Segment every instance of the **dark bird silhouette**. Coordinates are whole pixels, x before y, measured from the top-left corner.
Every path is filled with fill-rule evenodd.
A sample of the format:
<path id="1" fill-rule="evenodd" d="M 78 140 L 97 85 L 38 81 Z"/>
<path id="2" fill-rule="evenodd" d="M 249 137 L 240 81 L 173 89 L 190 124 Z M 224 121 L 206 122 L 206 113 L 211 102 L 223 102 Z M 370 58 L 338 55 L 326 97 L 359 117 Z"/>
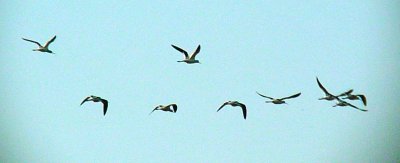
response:
<path id="1" fill-rule="evenodd" d="M 199 60 L 197 60 L 195 59 L 196 55 L 200 52 L 200 48 L 201 48 L 199 44 L 197 48 L 189 57 L 189 54 L 187 53 L 188 52 L 174 45 L 171 45 L 173 48 L 184 54 L 184 58 L 185 56 L 184 60 L 178 61 L 176 62 L 184 62 L 188 64 L 199 63 L 200 63 Z"/>
<path id="2" fill-rule="evenodd" d="M 224 103 L 217 111 L 217 112 L 223 108 L 224 106 L 229 105 L 234 106 L 232 107 L 240 106 L 242 110 L 244 119 L 246 119 L 247 115 L 247 110 L 245 105 L 237 101 L 228 101 Z"/>
<path id="3" fill-rule="evenodd" d="M 332 107 L 341 106 L 339 107 L 349 106 L 364 112 L 368 111 L 369 110 L 362 109 L 355 106 L 345 101 L 344 101 L 337 97 L 336 99 L 338 102 Z"/>
<path id="4" fill-rule="evenodd" d="M 99 97 L 91 95 L 91 96 L 86 97 L 81 103 L 80 105 L 81 105 L 86 102 L 88 101 L 99 102 L 103 103 L 103 111 L 104 117 L 107 111 L 108 105 L 108 101 Z"/>
<path id="5" fill-rule="evenodd" d="M 347 93 L 342 94 L 344 95 L 338 95 L 341 96 L 347 96 L 342 99 L 357 100 L 361 100 L 363 102 L 364 106 L 367 106 L 367 100 L 365 96 L 366 95 L 358 94 L 351 94 L 351 92 Z"/>
<path id="6" fill-rule="evenodd" d="M 322 90 L 325 94 L 325 97 L 319 98 L 319 100 L 326 100 L 331 101 L 337 99 L 338 96 L 342 96 L 349 93 L 353 92 L 353 90 L 351 89 L 337 96 L 334 95 L 328 92 L 325 87 L 321 84 L 318 78 L 316 78 L 318 85 Z"/>
<path id="7" fill-rule="evenodd" d="M 48 41 L 46 43 L 43 47 L 39 42 L 23 38 L 22 39 L 26 41 L 28 41 L 34 43 L 38 45 L 38 48 L 37 49 L 33 49 L 33 51 L 37 51 L 51 53 L 55 54 L 50 50 L 48 49 L 49 45 L 56 39 L 56 36 L 55 36 Z"/>
<path id="8" fill-rule="evenodd" d="M 287 104 L 284 100 L 292 98 L 295 98 L 301 95 L 301 93 L 298 93 L 287 97 L 281 98 L 274 98 L 263 95 L 257 92 L 256 92 L 259 96 L 270 99 L 272 101 L 266 101 L 266 103 L 281 104 Z"/>
<path id="9" fill-rule="evenodd" d="M 160 110 L 165 111 L 176 113 L 177 109 L 177 105 L 175 104 L 170 104 L 168 105 L 159 105 L 149 113 L 149 115 L 156 110 Z"/>

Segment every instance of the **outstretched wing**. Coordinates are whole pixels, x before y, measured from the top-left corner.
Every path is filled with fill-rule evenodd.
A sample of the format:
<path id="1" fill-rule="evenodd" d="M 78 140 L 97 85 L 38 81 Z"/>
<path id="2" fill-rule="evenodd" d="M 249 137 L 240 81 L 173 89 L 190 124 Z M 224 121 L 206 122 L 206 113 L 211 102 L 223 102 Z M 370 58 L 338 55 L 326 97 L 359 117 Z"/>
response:
<path id="1" fill-rule="evenodd" d="M 172 105 L 173 112 L 176 113 L 177 109 L 177 105 L 175 104 L 170 104 L 171 107 Z"/>
<path id="2" fill-rule="evenodd" d="M 23 40 L 31 42 L 37 44 L 40 48 L 41 46 L 42 45 L 38 42 L 31 40 L 23 38 L 22 37 Z"/>
<path id="3" fill-rule="evenodd" d="M 88 97 L 87 97 L 82 101 L 80 105 L 81 105 L 87 101 L 89 101 L 90 96 Z"/>
<path id="4" fill-rule="evenodd" d="M 364 112 L 368 111 L 369 110 L 361 109 L 347 102 L 345 102 L 347 106 L 349 106 Z"/>
<path id="5" fill-rule="evenodd" d="M 159 108 L 158 106 L 152 110 L 149 114 L 149 115 L 153 113 L 153 112 Z"/>
<path id="6" fill-rule="evenodd" d="M 290 99 L 291 98 L 295 98 L 301 95 L 301 93 L 297 93 L 297 94 L 287 97 L 281 98 L 281 100 Z"/>
<path id="7" fill-rule="evenodd" d="M 56 35 L 48 41 L 46 43 L 44 46 L 45 48 L 49 48 L 47 47 L 56 39 Z"/>
<path id="8" fill-rule="evenodd" d="M 365 96 L 363 95 L 358 95 L 356 96 L 360 97 L 365 107 L 366 105 L 367 107 L 367 100 Z"/>
<path id="9" fill-rule="evenodd" d="M 196 50 L 190 57 L 190 59 L 195 59 L 196 55 L 200 52 L 201 47 L 199 44 Z"/>
<path id="10" fill-rule="evenodd" d="M 334 96 L 328 92 L 323 86 L 318 79 L 317 77 L 316 79 L 319 86 L 323 91 L 326 95 L 329 95 Z"/>
<path id="11" fill-rule="evenodd" d="M 274 98 L 266 96 L 261 94 L 256 91 L 256 92 L 259 96 L 273 100 L 274 100 Z"/>
<path id="12" fill-rule="evenodd" d="M 171 45 L 172 47 L 185 55 L 185 59 L 188 59 L 189 58 L 188 53 L 184 50 L 174 45 Z"/>
<path id="13" fill-rule="evenodd" d="M 103 111 L 104 117 L 107 111 L 108 105 L 108 101 L 104 99 L 101 99 L 101 101 L 103 104 Z"/>
<path id="14" fill-rule="evenodd" d="M 353 89 L 351 89 L 338 95 L 338 97 L 349 95 L 353 92 Z"/>
<path id="15" fill-rule="evenodd" d="M 222 109 L 222 108 L 228 104 L 228 102 L 226 102 L 221 106 L 220 107 L 217 111 L 217 112 Z"/>
<path id="16" fill-rule="evenodd" d="M 244 118 L 245 120 L 247 116 L 247 110 L 245 105 L 241 103 L 239 103 L 239 105 L 242 109 Z"/>

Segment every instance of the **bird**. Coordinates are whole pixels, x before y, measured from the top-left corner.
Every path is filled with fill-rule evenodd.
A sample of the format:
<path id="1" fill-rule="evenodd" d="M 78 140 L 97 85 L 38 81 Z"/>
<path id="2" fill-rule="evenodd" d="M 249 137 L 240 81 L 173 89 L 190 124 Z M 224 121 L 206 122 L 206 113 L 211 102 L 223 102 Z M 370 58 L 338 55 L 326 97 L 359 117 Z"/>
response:
<path id="1" fill-rule="evenodd" d="M 345 106 L 349 106 L 364 112 L 368 111 L 369 110 L 362 109 L 355 106 L 347 102 L 340 99 L 341 98 L 336 97 L 337 102 L 338 101 L 333 107 L 339 106 L 344 107 Z"/>
<path id="2" fill-rule="evenodd" d="M 281 104 L 287 104 L 284 100 L 286 99 L 295 98 L 301 95 L 301 93 L 299 93 L 286 97 L 282 98 L 278 98 L 278 99 L 266 96 L 261 94 L 257 92 L 256 92 L 259 96 L 270 99 L 271 100 L 273 101 L 266 101 L 266 103 Z"/>
<path id="3" fill-rule="evenodd" d="M 319 87 L 322 89 L 325 94 L 325 97 L 319 98 L 319 100 L 326 100 L 331 101 L 337 99 L 338 96 L 342 96 L 349 93 L 353 92 L 353 90 L 351 89 L 337 96 L 335 96 L 328 92 L 323 86 L 320 82 L 318 78 L 316 77 L 317 82 Z"/>
<path id="4" fill-rule="evenodd" d="M 367 106 L 367 100 L 365 96 L 366 95 L 358 94 L 351 94 L 351 92 L 349 93 L 344 94 L 341 96 L 347 96 L 342 99 L 357 100 L 361 100 L 363 102 L 364 106 Z"/>
<path id="5" fill-rule="evenodd" d="M 240 106 L 242 110 L 244 119 L 246 119 L 247 115 L 247 112 L 246 105 L 244 105 L 244 104 L 237 101 L 228 101 L 224 103 L 222 104 L 224 105 L 220 106 L 220 107 L 217 111 L 217 112 L 223 108 L 224 106 L 229 105 L 234 106 L 232 107 Z"/>
<path id="6" fill-rule="evenodd" d="M 34 43 L 38 45 L 38 48 L 37 49 L 33 49 L 33 51 L 37 51 L 50 53 L 54 54 L 56 53 L 54 53 L 50 50 L 48 48 L 51 43 L 56 39 L 56 35 L 54 36 L 50 39 L 50 40 L 46 42 L 44 46 L 42 46 L 39 42 L 31 40 L 24 38 L 22 38 L 23 40 L 28 41 Z"/>
<path id="7" fill-rule="evenodd" d="M 196 50 L 189 56 L 187 52 L 184 50 L 174 45 L 171 45 L 173 48 L 184 54 L 185 57 L 184 60 L 178 61 L 176 62 L 184 62 L 188 64 L 199 63 L 200 63 L 198 59 L 197 61 L 195 58 L 196 56 L 200 51 L 201 47 L 199 44 Z"/>
<path id="8" fill-rule="evenodd" d="M 108 101 L 99 97 L 92 95 L 87 97 L 81 102 L 80 106 L 81 105 L 86 102 L 89 101 L 98 102 L 102 102 L 103 104 L 103 111 L 104 117 L 107 111 L 108 105 Z"/>
<path id="9" fill-rule="evenodd" d="M 161 105 L 155 106 L 157 107 L 153 109 L 149 114 L 149 115 L 155 111 L 155 110 L 159 110 L 171 112 L 176 113 L 177 109 L 177 105 L 175 104 L 170 104 L 168 105 Z"/>

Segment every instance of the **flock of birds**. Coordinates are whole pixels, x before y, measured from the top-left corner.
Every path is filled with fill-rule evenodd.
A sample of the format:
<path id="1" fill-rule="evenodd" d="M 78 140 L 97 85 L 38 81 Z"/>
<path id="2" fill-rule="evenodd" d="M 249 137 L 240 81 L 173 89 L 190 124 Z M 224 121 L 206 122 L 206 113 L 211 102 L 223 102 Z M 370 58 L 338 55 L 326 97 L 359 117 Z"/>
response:
<path id="1" fill-rule="evenodd" d="M 361 100 L 366 107 L 367 101 L 365 95 L 359 94 L 352 94 L 354 89 L 351 89 L 338 95 L 334 95 L 328 92 L 326 88 L 322 85 L 318 78 L 316 78 L 319 87 L 325 93 L 325 97 L 319 98 L 319 100 L 324 100 L 331 101 L 336 100 L 337 102 L 333 107 L 339 106 L 342 107 L 347 106 L 366 112 L 367 110 L 357 107 L 345 101 L 346 100 Z M 201 47 L 199 44 L 194 52 L 190 56 L 187 51 L 186 51 L 181 48 L 174 45 L 170 45 L 175 49 L 180 52 L 184 54 L 184 59 L 176 62 L 184 62 L 188 64 L 200 63 L 199 60 L 194 59 L 200 51 Z M 269 101 L 265 101 L 266 103 L 281 104 L 287 104 L 285 100 L 298 97 L 302 94 L 298 93 L 287 97 L 279 98 L 274 98 L 255 92 L 261 97 L 269 99 Z M 45 52 L 55 54 L 49 49 L 49 45 L 57 38 L 54 36 L 42 46 L 39 42 L 30 39 L 22 38 L 23 40 L 28 41 L 34 43 L 38 45 L 38 49 L 33 49 L 33 51 Z M 88 101 L 97 102 L 101 102 L 103 105 L 103 114 L 105 117 L 108 107 L 108 102 L 107 100 L 97 96 L 92 95 L 87 97 L 82 101 L 80 105 L 81 105 Z M 223 108 L 227 105 L 234 107 L 238 106 L 242 109 L 244 120 L 247 116 L 247 112 L 246 105 L 240 102 L 236 101 L 227 101 L 222 104 L 217 110 L 217 112 Z M 157 110 L 176 113 L 177 111 L 177 104 L 170 104 L 166 105 L 159 105 L 150 112 L 150 114 Z"/>

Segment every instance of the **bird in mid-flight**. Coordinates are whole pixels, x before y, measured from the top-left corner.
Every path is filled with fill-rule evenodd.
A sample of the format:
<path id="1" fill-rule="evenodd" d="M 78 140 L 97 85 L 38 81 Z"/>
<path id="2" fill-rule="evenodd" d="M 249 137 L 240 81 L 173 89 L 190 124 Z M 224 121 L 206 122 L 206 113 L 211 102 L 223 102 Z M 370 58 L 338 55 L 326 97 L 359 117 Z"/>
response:
<path id="1" fill-rule="evenodd" d="M 155 111 L 155 110 L 159 110 L 171 112 L 176 113 L 177 109 L 177 105 L 175 104 L 171 104 L 167 105 L 159 105 L 150 112 L 149 115 Z"/>
<path id="2" fill-rule="evenodd" d="M 199 44 L 197 48 L 189 57 L 189 54 L 187 53 L 188 52 L 174 45 L 171 45 L 173 48 L 184 54 L 185 57 L 184 60 L 178 61 L 176 62 L 184 62 L 188 64 L 199 63 L 200 63 L 199 60 L 197 60 L 195 59 L 196 55 L 200 52 L 200 48 L 201 48 Z"/>
<path id="3" fill-rule="evenodd" d="M 318 85 L 320 88 L 321 89 L 322 89 L 325 94 L 325 97 L 319 98 L 319 100 L 326 100 L 331 101 L 337 99 L 338 96 L 342 96 L 346 94 L 349 94 L 354 91 L 351 89 L 337 96 L 335 96 L 328 92 L 325 87 L 321 84 L 318 78 L 316 78 Z"/>
<path id="4" fill-rule="evenodd" d="M 81 103 L 80 105 L 81 105 L 86 102 L 88 101 L 99 102 L 103 103 L 103 111 L 104 117 L 107 111 L 108 105 L 108 101 L 99 97 L 91 95 L 91 96 L 86 97 Z"/>
<path id="5" fill-rule="evenodd" d="M 338 95 L 341 96 L 347 96 L 342 99 L 357 100 L 361 100 L 363 102 L 364 106 L 367 106 L 367 100 L 365 96 L 366 95 L 358 94 L 351 94 L 351 92 L 347 93 L 342 94 L 344 95 Z"/>
<path id="6" fill-rule="evenodd" d="M 26 41 L 28 41 L 34 43 L 38 45 L 38 48 L 37 49 L 33 49 L 33 51 L 37 51 L 51 53 L 56 54 L 54 53 L 50 50 L 48 48 L 51 43 L 56 39 L 56 36 L 55 36 L 48 41 L 46 43 L 43 47 L 39 42 L 23 38 L 22 39 Z"/>
<path id="7" fill-rule="evenodd" d="M 355 106 L 345 101 L 344 101 L 337 97 L 336 100 L 338 101 L 333 107 L 339 106 L 344 107 L 345 106 L 349 106 L 364 112 L 368 111 L 369 110 L 362 109 Z"/>
<path id="8" fill-rule="evenodd" d="M 246 119 L 247 115 L 247 110 L 245 105 L 237 101 L 228 101 L 224 103 L 217 111 L 217 112 L 223 108 L 224 106 L 229 105 L 234 106 L 232 107 L 240 106 L 242 110 L 244 119 Z"/>
<path id="9" fill-rule="evenodd" d="M 274 98 L 263 95 L 257 92 L 256 92 L 259 96 L 270 99 L 272 101 L 266 101 L 266 103 L 281 104 L 287 104 L 284 100 L 292 98 L 295 98 L 301 95 L 301 93 L 298 93 L 287 97 L 281 98 Z"/>

